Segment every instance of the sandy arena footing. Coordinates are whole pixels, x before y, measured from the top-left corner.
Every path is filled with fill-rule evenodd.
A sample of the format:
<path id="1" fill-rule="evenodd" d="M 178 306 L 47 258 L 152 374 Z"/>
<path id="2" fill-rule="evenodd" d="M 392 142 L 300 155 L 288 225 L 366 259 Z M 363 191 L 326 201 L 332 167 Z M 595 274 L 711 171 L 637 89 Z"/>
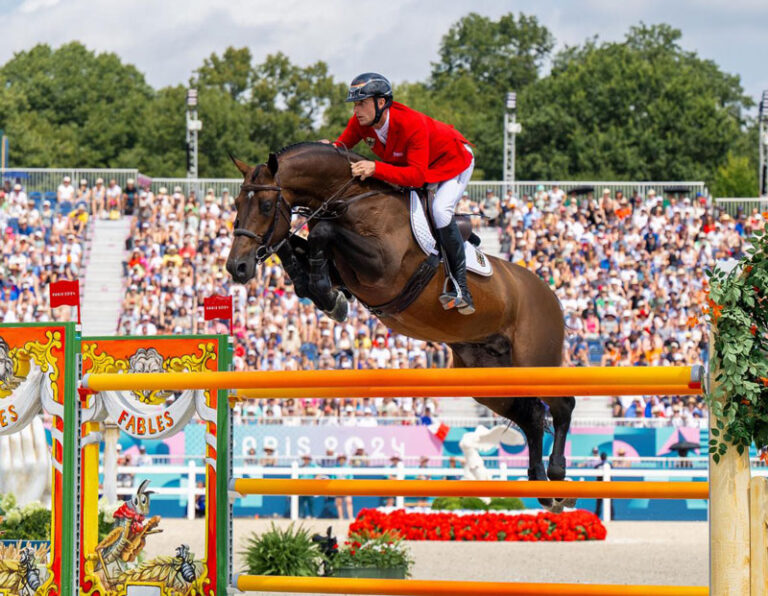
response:
<path id="1" fill-rule="evenodd" d="M 606 541 L 521 543 L 510 542 L 408 542 L 415 560 L 412 578 L 449 580 L 588 583 L 678 585 L 706 585 L 708 581 L 708 526 L 706 522 L 611 522 L 608 526 L 608 535 Z M 172 554 L 173 548 L 182 542 L 188 544 L 196 555 L 203 552 L 204 524 L 202 520 L 164 519 L 160 525 L 164 532 L 147 540 L 146 555 Z M 236 518 L 234 522 L 234 569 L 239 570 L 243 559 L 239 555 L 248 534 L 267 530 L 272 522 L 283 528 L 291 524 L 289 520 L 252 519 Z M 301 524 L 312 532 L 324 533 L 330 524 L 341 543 L 346 536 L 348 522 L 336 520 L 302 520 Z"/>

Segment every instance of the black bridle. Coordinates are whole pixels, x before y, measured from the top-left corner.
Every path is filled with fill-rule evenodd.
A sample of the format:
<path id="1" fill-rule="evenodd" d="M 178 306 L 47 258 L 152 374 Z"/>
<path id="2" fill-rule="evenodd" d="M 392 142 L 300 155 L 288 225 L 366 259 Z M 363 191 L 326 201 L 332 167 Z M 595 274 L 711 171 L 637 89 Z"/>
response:
<path id="1" fill-rule="evenodd" d="M 283 244 L 296 232 L 290 234 L 274 248 L 270 246 L 270 244 L 279 220 L 281 216 L 285 218 L 290 230 L 291 222 L 292 207 L 284 197 L 282 193 L 282 187 L 278 185 L 269 185 L 249 183 L 245 183 L 241 185 L 241 192 L 248 192 L 247 198 L 250 200 L 254 198 L 253 193 L 261 191 L 273 191 L 277 192 L 277 200 L 275 204 L 273 218 L 265 234 L 261 235 L 254 233 L 246 228 L 236 227 L 233 231 L 234 236 L 244 236 L 256 241 L 259 245 L 256 251 L 256 258 L 257 262 L 261 262 L 265 260 L 272 254 L 278 251 Z M 287 209 L 287 215 L 284 213 L 283 208 Z"/>
<path id="2" fill-rule="evenodd" d="M 259 243 L 255 257 L 258 262 L 262 262 L 275 253 L 308 222 L 314 219 L 332 219 L 337 218 L 344 214 L 350 203 L 378 194 L 378 191 L 368 191 L 342 201 L 341 195 L 351 186 L 355 179 L 351 178 L 330 197 L 322 202 L 316 210 L 301 206 L 294 208 L 285 198 L 282 193 L 283 188 L 279 183 L 277 176 L 275 176 L 276 185 L 245 183 L 241 185 L 241 192 L 247 192 L 249 201 L 255 197 L 251 193 L 262 191 L 272 191 L 277 192 L 277 198 L 271 223 L 264 235 L 259 235 L 245 228 L 237 227 L 233 230 L 233 235 L 247 237 Z M 281 215 L 289 225 L 289 233 L 285 238 L 272 247 L 271 243 Z M 304 216 L 304 222 L 295 230 L 291 230 L 291 217 L 294 212 Z M 330 206 L 336 200 L 336 205 Z"/>

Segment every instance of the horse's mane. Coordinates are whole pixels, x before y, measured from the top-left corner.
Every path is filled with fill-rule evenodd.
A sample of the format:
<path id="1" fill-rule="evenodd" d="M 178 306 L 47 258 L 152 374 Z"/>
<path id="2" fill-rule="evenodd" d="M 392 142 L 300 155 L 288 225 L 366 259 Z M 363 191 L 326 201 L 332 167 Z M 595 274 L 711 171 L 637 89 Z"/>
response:
<path id="1" fill-rule="evenodd" d="M 343 148 L 338 147 L 332 144 L 324 143 L 313 141 L 302 141 L 285 146 L 276 152 L 276 156 L 279 157 L 284 154 L 296 150 L 304 148 L 311 149 L 316 149 L 323 150 L 327 152 L 331 151 L 337 154 L 351 158 L 354 160 L 361 159 L 365 159 L 365 157 L 353 151 Z"/>
<path id="2" fill-rule="evenodd" d="M 329 156 L 336 156 L 345 160 L 354 162 L 368 158 L 348 149 L 338 147 L 332 144 L 324 143 L 313 141 L 304 141 L 291 144 L 284 147 L 277 151 L 275 155 L 279 158 L 280 156 L 304 149 L 311 150 L 326 154 Z M 357 183 L 368 188 L 379 190 L 383 192 L 399 193 L 400 191 L 394 186 L 386 182 L 372 178 Z"/>

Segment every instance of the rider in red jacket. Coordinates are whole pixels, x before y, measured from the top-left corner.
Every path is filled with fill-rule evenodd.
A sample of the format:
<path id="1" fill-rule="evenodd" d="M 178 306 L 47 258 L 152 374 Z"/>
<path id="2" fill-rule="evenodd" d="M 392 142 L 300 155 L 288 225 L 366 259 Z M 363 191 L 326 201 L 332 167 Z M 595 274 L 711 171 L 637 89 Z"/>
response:
<path id="1" fill-rule="evenodd" d="M 363 139 L 381 161 L 359 161 L 352 164 L 352 175 L 362 178 L 373 177 L 402 187 L 419 187 L 431 183 L 438 183 L 432 206 L 432 210 L 439 241 L 445 253 L 452 275 L 458 286 L 444 292 L 439 298 L 445 309 L 456 308 L 463 314 L 472 314 L 475 309 L 467 284 L 464 244 L 454 218 L 455 207 L 470 179 L 474 166 L 474 158 L 468 141 L 454 128 L 393 100 L 392 86 L 386 78 L 376 73 L 364 73 L 355 78 L 350 85 L 347 102 L 354 102 L 354 113 L 335 145 L 350 149 Z"/>

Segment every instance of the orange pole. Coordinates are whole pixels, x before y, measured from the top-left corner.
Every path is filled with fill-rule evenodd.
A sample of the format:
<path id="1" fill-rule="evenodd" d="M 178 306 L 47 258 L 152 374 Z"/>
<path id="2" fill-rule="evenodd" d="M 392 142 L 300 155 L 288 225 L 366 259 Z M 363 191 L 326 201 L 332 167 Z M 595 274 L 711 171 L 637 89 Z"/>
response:
<path id="1" fill-rule="evenodd" d="M 86 374 L 83 379 L 83 386 L 95 391 L 116 390 L 248 389 L 253 388 L 301 387 L 312 388 L 319 387 L 428 386 L 575 385 L 667 386 L 671 385 L 696 388 L 701 385 L 702 367 L 591 367 L 577 368 L 535 367 L 531 368 L 408 369 L 308 371 L 210 372 L 100 374 Z"/>
<path id="2" fill-rule="evenodd" d="M 261 399 L 275 398 L 279 399 L 298 398 L 335 398 L 396 397 L 401 396 L 442 398 L 449 397 L 546 397 L 603 395 L 607 396 L 628 395 L 692 395 L 701 394 L 701 388 L 693 388 L 681 385 L 642 385 L 638 386 L 616 385 L 551 385 L 449 386 L 390 386 L 364 387 L 352 386 L 316 387 L 292 387 L 249 389 L 238 390 L 237 395 L 242 398 Z"/>
<path id="3" fill-rule="evenodd" d="M 709 594 L 708 587 L 688 586 L 619 585 L 548 583 L 515 583 L 427 580 L 388 580 L 353 578 L 256 576 L 240 575 L 235 578 L 235 586 L 241 591 L 272 592 L 297 592 L 301 593 L 438 596 L 570 596 L 673 596 L 705 596 Z"/>
<path id="4" fill-rule="evenodd" d="M 466 481 L 444 480 L 300 479 L 247 479 L 241 478 L 230 481 L 230 488 L 241 495 L 257 494 L 266 495 L 311 495 L 390 496 L 470 496 L 487 497 L 618 498 L 689 499 L 709 499 L 709 484 L 705 482 L 655 482 L 633 481 L 595 482 L 587 481 L 576 482 L 564 481 Z"/>

